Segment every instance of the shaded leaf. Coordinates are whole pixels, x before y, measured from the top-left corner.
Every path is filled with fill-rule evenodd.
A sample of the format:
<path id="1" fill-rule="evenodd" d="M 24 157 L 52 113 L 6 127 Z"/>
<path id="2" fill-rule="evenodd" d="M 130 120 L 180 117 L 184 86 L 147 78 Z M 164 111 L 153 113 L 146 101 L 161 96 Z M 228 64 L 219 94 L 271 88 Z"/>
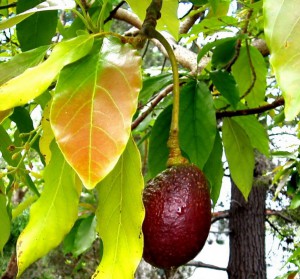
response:
<path id="1" fill-rule="evenodd" d="M 237 108 L 236 107 L 239 102 L 239 90 L 235 80 L 231 73 L 221 70 L 217 70 L 219 71 L 210 72 L 210 76 L 213 83 L 217 89 L 228 101 L 233 107 L 233 108 Z"/>
<path id="2" fill-rule="evenodd" d="M 152 96 L 163 88 L 167 85 L 171 83 L 173 80 L 172 74 L 170 73 L 165 73 L 163 74 L 146 78 L 143 81 L 143 85 L 139 95 L 139 102 L 142 102 L 142 104 L 145 104 L 149 99 Z"/>
<path id="3" fill-rule="evenodd" d="M 252 116 L 233 117 L 232 119 L 238 123 L 244 130 L 247 134 L 253 147 L 255 148 L 263 154 L 267 156 L 271 155 L 270 154 L 269 149 L 269 140 L 268 135 L 264 126 L 260 123 L 256 117 L 252 115 Z"/>
<path id="4" fill-rule="evenodd" d="M 144 209 L 142 200 L 143 182 L 143 178 L 141 172 L 141 163 L 138 150 L 132 139 L 130 139 L 124 152 L 113 170 L 97 187 L 99 199 L 98 206 L 96 211 L 97 223 L 97 230 L 103 242 L 103 257 L 98 268 L 92 278 L 109 278 L 113 279 L 126 278 L 133 278 L 136 269 L 142 257 L 143 245 L 142 224 L 144 217 Z"/>
<path id="5" fill-rule="evenodd" d="M 198 63 L 204 55 L 208 52 L 214 48 L 224 44 L 224 43 L 229 42 L 235 41 L 236 42 L 239 37 L 240 39 L 240 36 L 235 36 L 237 37 L 222 38 L 208 43 L 203 46 L 198 54 L 197 59 Z"/>
<path id="6" fill-rule="evenodd" d="M 91 189 L 113 169 L 124 149 L 128 141 L 131 129 L 131 121 L 136 109 L 138 94 L 141 86 L 140 63 L 140 58 L 129 45 L 121 45 L 115 42 L 105 40 L 100 50 L 63 70 L 59 78 L 52 104 L 50 119 L 55 137 L 66 159 L 78 174 L 86 187 Z"/>
<path id="7" fill-rule="evenodd" d="M 210 155 L 211 152 L 214 145 L 216 132 L 216 119 L 212 96 L 204 82 L 192 82 L 183 88 L 181 94 L 179 129 L 179 140 L 181 149 L 188 155 L 190 162 L 197 165 L 201 169 L 202 169 Z"/>
<path id="8" fill-rule="evenodd" d="M 10 219 L 7 211 L 6 202 L 7 202 L 6 197 L 0 190 L 0 217 L 1 215 L 0 222 L 0 228 L 1 226 L 0 235 L 0 254 L 2 254 L 2 251 L 4 246 L 8 240 L 10 235 L 10 227 L 11 229 Z"/>
<path id="9" fill-rule="evenodd" d="M 219 197 L 222 184 L 222 181 L 224 173 L 222 158 L 223 150 L 222 140 L 221 139 L 218 131 L 217 130 L 213 148 L 207 161 L 204 166 L 203 170 L 207 178 L 210 183 L 210 187 L 211 191 L 210 194 L 213 202 L 215 206 Z"/>
<path id="10" fill-rule="evenodd" d="M 247 201 L 247 199 L 249 194 L 252 188 L 254 165 L 254 154 L 252 146 L 248 137 L 246 133 L 242 127 L 233 120 L 229 118 L 224 118 L 223 121 L 222 131 L 222 135 L 225 152 L 229 167 L 230 171 L 231 177 Z"/>
<path id="11" fill-rule="evenodd" d="M 264 30 L 267 44 L 270 49 L 270 62 L 273 68 L 278 83 L 283 92 L 283 96 L 285 100 L 285 116 L 287 121 L 293 120 L 297 116 L 300 111 L 300 96 L 299 92 L 300 76 L 300 64 L 299 45 L 300 39 L 299 35 L 300 25 L 300 11 L 298 8 L 299 2 L 295 0 L 286 1 L 282 1 L 278 4 L 274 5 L 274 1 L 270 0 L 264 0 L 264 9 L 265 25 Z"/>
<path id="12" fill-rule="evenodd" d="M 39 4 L 33 8 L 26 11 L 8 19 L 0 22 L 0 30 L 3 30 L 12 27 L 37 12 L 48 11 L 55 10 L 59 10 L 70 9 L 74 8 L 74 2 L 72 1 L 52 1 L 48 0 L 50 1 L 45 1 Z"/>
<path id="13" fill-rule="evenodd" d="M 43 192 L 40 198 L 32 206 L 30 210 L 30 217 L 29 222 L 19 237 L 17 242 L 18 276 L 20 276 L 28 266 L 41 257 L 48 253 L 50 250 L 59 245 L 65 236 L 71 229 L 77 218 L 79 198 L 81 190 L 81 186 L 76 179 L 76 175 L 72 168 L 66 162 L 54 141 L 52 147 L 52 157 L 50 163 L 45 169 L 44 174 L 45 184 Z"/>
<path id="14" fill-rule="evenodd" d="M 49 58 L 44 62 L 34 67 L 27 69 L 21 74 L 1 85 L 0 90 L 0 111 L 9 109 L 24 104 L 42 94 L 49 86 L 63 67 L 78 60 L 88 54 L 93 44 L 93 37 L 89 35 L 82 35 L 70 40 L 59 43 L 55 46 Z"/>
<path id="15" fill-rule="evenodd" d="M 90 248 L 95 240 L 97 236 L 96 233 L 96 220 L 95 215 L 91 215 L 87 217 L 79 219 L 64 240 L 64 253 L 71 253 L 76 257 L 78 256 Z"/>
<path id="16" fill-rule="evenodd" d="M 227 40 L 224 39 L 221 43 L 217 45 L 213 51 L 212 60 L 211 59 L 212 64 L 214 67 L 219 69 L 225 67 L 232 60 L 236 53 L 236 51 L 237 37 L 233 37 L 231 38 L 227 38 Z"/>
<path id="17" fill-rule="evenodd" d="M 32 50 L 18 54 L 12 58 L 12 59 L 5 63 L 1 63 L 0 66 L 0 84 L 2 84 L 24 72 L 26 69 L 34 66 L 38 64 L 43 60 L 46 53 L 49 48 L 49 46 L 43 46 Z"/>
<path id="18" fill-rule="evenodd" d="M 18 24 L 17 24 L 16 28 L 18 40 L 22 51 L 33 49 L 41 46 L 51 44 L 53 38 L 55 34 L 56 30 L 58 11 L 56 9 L 51 11 L 45 11 L 41 13 L 35 13 Z M 34 7 L 42 2 L 42 0 L 30 0 L 32 1 L 24 0 L 17 0 L 17 14 L 19 14 Z"/>
<path id="19" fill-rule="evenodd" d="M 249 46 L 249 56 L 246 47 L 241 48 L 239 56 L 237 60 L 232 67 L 232 73 L 238 85 L 241 96 L 247 95 L 245 98 L 249 107 L 256 107 L 262 105 L 264 102 L 266 86 L 266 80 L 267 68 L 264 59 L 262 55 L 255 47 Z M 251 67 L 252 64 L 255 75 L 255 79 Z M 252 87 L 253 83 L 254 81 L 254 86 Z M 247 92 L 251 89 L 249 93 Z"/>
<path id="20" fill-rule="evenodd" d="M 162 171 L 167 168 L 167 163 L 169 152 L 167 145 L 168 140 L 172 114 L 172 104 L 162 111 L 157 118 L 151 132 L 149 143 L 148 166 L 151 178 L 155 176 Z"/>
<path id="21" fill-rule="evenodd" d="M 167 31 L 174 37 L 176 41 L 178 40 L 179 32 L 179 20 L 177 16 L 178 2 L 179 1 L 173 0 L 164 0 L 163 3 L 161 13 L 161 17 L 158 21 L 157 24 L 157 28 L 159 31 L 163 31 L 163 30 Z M 146 10 L 151 2 L 151 0 L 139 1 L 132 0 L 128 0 L 127 2 L 130 6 L 133 11 L 137 14 L 141 21 L 145 20 Z"/>

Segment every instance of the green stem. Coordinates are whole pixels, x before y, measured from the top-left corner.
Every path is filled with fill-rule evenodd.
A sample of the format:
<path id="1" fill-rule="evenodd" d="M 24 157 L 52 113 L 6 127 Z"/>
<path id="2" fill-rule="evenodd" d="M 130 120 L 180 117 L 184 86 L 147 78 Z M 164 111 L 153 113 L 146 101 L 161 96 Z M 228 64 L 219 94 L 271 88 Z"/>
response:
<path id="1" fill-rule="evenodd" d="M 35 202 L 38 198 L 37 196 L 31 196 L 28 198 L 17 206 L 17 207 L 12 210 L 12 218 L 13 220 L 17 217 L 22 214 L 22 212 Z"/>
<path id="2" fill-rule="evenodd" d="M 173 104 L 172 117 L 169 138 L 168 140 L 169 156 L 167 163 L 167 166 L 171 166 L 180 164 L 187 163 L 187 159 L 182 156 L 179 144 L 179 106 L 180 102 L 179 81 L 178 67 L 175 55 L 171 46 L 165 38 L 155 29 L 157 20 L 161 17 L 160 11 L 162 7 L 162 0 L 152 0 L 146 12 L 146 16 L 141 29 L 141 37 L 151 38 L 155 38 L 162 44 L 166 51 L 169 57 L 172 68 L 173 78 Z"/>
<path id="3" fill-rule="evenodd" d="M 178 71 L 178 67 L 175 55 L 171 46 L 165 38 L 159 32 L 154 29 L 153 31 L 153 38 L 157 39 L 164 47 L 169 57 L 172 69 L 173 79 L 173 102 L 172 117 L 168 142 L 169 152 L 169 156 L 167 164 L 169 166 L 186 163 L 186 159 L 182 156 L 179 143 L 179 116 L 180 94 L 180 84 Z"/>

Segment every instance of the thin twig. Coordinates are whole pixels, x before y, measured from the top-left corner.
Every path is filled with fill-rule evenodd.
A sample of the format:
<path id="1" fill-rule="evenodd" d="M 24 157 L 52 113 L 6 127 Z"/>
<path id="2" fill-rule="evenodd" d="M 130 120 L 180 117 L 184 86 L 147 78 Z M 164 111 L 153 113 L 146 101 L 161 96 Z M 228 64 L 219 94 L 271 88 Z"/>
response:
<path id="1" fill-rule="evenodd" d="M 6 5 L 0 6 L 0 10 L 6 9 L 14 7 L 16 7 L 17 3 L 15 2 L 11 3 Z"/>
<path id="2" fill-rule="evenodd" d="M 204 263 L 200 261 L 191 261 L 187 263 L 186 266 L 192 266 L 200 268 L 207 268 L 217 270 L 223 271 L 227 272 L 227 268 L 217 266 L 209 264 Z"/>
<path id="3" fill-rule="evenodd" d="M 153 100 L 150 104 L 149 108 L 146 110 L 136 118 L 133 122 L 131 126 L 132 131 L 133 130 L 149 115 L 163 98 L 173 91 L 173 84 L 171 84 L 164 88 Z"/>
<path id="4" fill-rule="evenodd" d="M 271 103 L 266 105 L 255 108 L 251 108 L 242 110 L 228 111 L 220 111 L 216 112 L 216 118 L 219 119 L 225 117 L 243 116 L 247 115 L 251 115 L 255 114 L 262 113 L 280 106 L 284 105 L 284 99 L 282 98 L 278 98 L 278 99 Z"/>

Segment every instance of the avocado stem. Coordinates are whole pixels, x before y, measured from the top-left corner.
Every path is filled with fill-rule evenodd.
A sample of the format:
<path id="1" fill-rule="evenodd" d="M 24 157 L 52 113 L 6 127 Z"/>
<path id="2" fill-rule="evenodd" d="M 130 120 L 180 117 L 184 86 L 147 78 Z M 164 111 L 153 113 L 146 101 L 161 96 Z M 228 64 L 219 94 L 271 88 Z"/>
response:
<path id="1" fill-rule="evenodd" d="M 148 38 L 155 38 L 162 44 L 166 51 L 168 55 L 171 64 L 173 77 L 173 101 L 172 118 L 171 122 L 169 138 L 167 144 L 169 151 L 169 157 L 167 163 L 168 167 L 175 165 L 187 163 L 187 159 L 182 156 L 179 143 L 179 115 L 180 93 L 180 89 L 178 67 L 175 55 L 171 46 L 162 34 L 155 29 L 157 22 L 161 15 L 160 11 L 162 7 L 162 0 L 152 0 L 146 12 L 146 16 L 141 29 L 140 36 Z"/>

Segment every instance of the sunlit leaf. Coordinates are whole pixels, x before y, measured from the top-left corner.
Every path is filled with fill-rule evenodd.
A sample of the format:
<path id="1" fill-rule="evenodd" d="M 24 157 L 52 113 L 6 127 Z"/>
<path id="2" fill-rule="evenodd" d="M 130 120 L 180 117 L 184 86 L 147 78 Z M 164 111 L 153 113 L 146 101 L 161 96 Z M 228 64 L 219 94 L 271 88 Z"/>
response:
<path id="1" fill-rule="evenodd" d="M 49 86 L 63 67 L 78 60 L 89 53 L 93 44 L 93 37 L 89 35 L 82 35 L 73 39 L 59 43 L 54 48 L 49 58 L 44 62 L 34 67 L 27 69 L 21 74 L 1 85 L 0 90 L 0 111 L 9 109 L 16 106 L 22 105 L 42 94 Z"/>
<path id="2" fill-rule="evenodd" d="M 292 120 L 297 116 L 300 111 L 300 96 L 299 92 L 300 88 L 300 60 L 299 47 L 300 39 L 299 35 L 300 31 L 300 11 L 298 8 L 299 3 L 297 0 L 283 1 L 274 5 L 274 1 L 270 0 L 264 0 L 264 8 L 265 26 L 264 31 L 267 43 L 270 49 L 270 61 L 275 73 L 276 79 L 279 85 L 282 90 L 285 101 L 285 116 L 288 121 Z"/>
<path id="3" fill-rule="evenodd" d="M 161 13 L 161 17 L 158 21 L 157 24 L 157 28 L 160 32 L 164 30 L 169 32 L 175 39 L 176 40 L 178 40 L 179 32 L 179 20 L 177 16 L 178 2 L 179 1 L 173 0 L 164 0 L 163 3 Z M 132 0 L 128 0 L 127 2 L 135 13 L 136 13 L 142 22 L 145 19 L 146 11 L 151 2 L 151 0 L 139 1 Z"/>
<path id="4" fill-rule="evenodd" d="M 17 24 L 16 28 L 16 32 L 19 43 L 22 51 L 33 49 L 38 47 L 51 44 L 53 38 L 56 32 L 57 19 L 58 15 L 58 10 L 53 10 L 51 11 L 44 11 L 41 13 L 35 13 L 21 22 Z M 30 0 L 32 1 L 24 0 L 18 0 L 16 10 L 17 8 L 17 15 L 28 10 L 39 4 L 42 0 Z"/>
<path id="5" fill-rule="evenodd" d="M 0 111 L 0 124 L 8 117 L 13 113 L 13 109 L 7 109 L 9 110 Z"/>
<path id="6" fill-rule="evenodd" d="M 7 210 L 6 204 L 7 202 L 6 196 L 1 192 L 1 188 L 0 191 L 0 217 L 1 215 L 0 222 L 0 228 L 1 226 L 0 233 L 0 253 L 1 255 L 4 246 L 8 240 L 10 235 L 10 226 L 11 228 L 10 219 Z"/>
<path id="7" fill-rule="evenodd" d="M 235 117 L 233 118 L 244 130 L 247 134 L 253 147 L 260 151 L 263 155 L 269 156 L 270 152 L 269 151 L 269 141 L 267 132 L 263 125 L 258 121 L 256 117 L 252 115 L 253 116 L 249 116 Z"/>
<path id="8" fill-rule="evenodd" d="M 98 207 L 96 212 L 97 222 L 97 230 L 103 242 L 103 257 L 93 277 L 101 279 L 107 278 L 114 279 L 124 278 L 129 279 L 134 277 L 134 273 L 142 257 L 143 245 L 142 224 L 144 217 L 144 210 L 142 201 L 143 179 L 141 172 L 141 163 L 138 150 L 132 139 L 130 139 L 124 152 L 113 170 L 97 187 L 99 200 Z"/>
<path id="9" fill-rule="evenodd" d="M 81 190 L 81 186 L 76 179 L 76 175 L 72 168 L 68 165 L 57 146 L 53 141 L 52 150 L 52 157 L 50 163 L 45 169 L 44 174 L 45 184 L 43 192 L 40 198 L 32 206 L 30 210 L 30 219 L 28 224 L 19 237 L 17 242 L 18 276 L 20 276 L 28 266 L 38 259 L 46 254 L 52 249 L 60 244 L 66 234 L 69 232 L 77 218 L 79 198 Z"/>
<path id="10" fill-rule="evenodd" d="M 43 131 L 39 141 L 39 145 L 40 151 L 43 156 L 46 163 L 47 164 L 50 162 L 51 156 L 50 144 L 54 138 L 54 134 L 53 134 L 50 122 L 50 114 L 51 100 L 45 107 L 44 109 L 42 118 L 41 123 L 42 129 Z"/>
<path id="11" fill-rule="evenodd" d="M 222 137 L 226 156 L 229 166 L 231 177 L 245 198 L 246 200 L 252 188 L 254 165 L 254 155 L 253 148 L 249 139 L 246 133 L 237 122 L 229 118 L 223 118 Z"/>
<path id="12" fill-rule="evenodd" d="M 3 30 L 12 27 L 30 16 L 37 12 L 47 11 L 54 10 L 59 10 L 70 9 L 74 8 L 74 4 L 76 4 L 72 1 L 54 1 L 48 0 L 50 1 L 45 1 L 41 3 L 35 7 L 17 15 L 6 20 L 0 22 L 0 30 Z"/>
<path id="13" fill-rule="evenodd" d="M 121 45 L 116 42 L 105 40 L 100 51 L 86 57 L 80 61 L 63 70 L 59 78 L 54 97 L 51 110 L 51 124 L 57 141 L 66 159 L 78 174 L 87 188 L 92 188 L 112 170 L 126 146 L 130 134 L 132 117 L 136 110 L 138 94 L 141 86 L 140 63 L 140 58 L 129 45 Z"/>
<path id="14" fill-rule="evenodd" d="M 5 63 L 1 63 L 0 66 L 0 84 L 2 84 L 24 72 L 26 69 L 34 66 L 38 64 L 43 60 L 46 53 L 49 48 L 49 46 L 43 46 L 32 50 L 18 54 L 12 58 L 12 59 Z"/>
<path id="15" fill-rule="evenodd" d="M 241 48 L 239 56 L 237 60 L 232 67 L 232 73 L 238 85 L 241 96 L 245 97 L 246 100 L 249 107 L 255 107 L 259 106 L 263 104 L 265 98 L 266 84 L 266 79 L 267 69 L 265 61 L 262 55 L 255 47 L 249 46 L 249 54 L 246 47 Z"/>

